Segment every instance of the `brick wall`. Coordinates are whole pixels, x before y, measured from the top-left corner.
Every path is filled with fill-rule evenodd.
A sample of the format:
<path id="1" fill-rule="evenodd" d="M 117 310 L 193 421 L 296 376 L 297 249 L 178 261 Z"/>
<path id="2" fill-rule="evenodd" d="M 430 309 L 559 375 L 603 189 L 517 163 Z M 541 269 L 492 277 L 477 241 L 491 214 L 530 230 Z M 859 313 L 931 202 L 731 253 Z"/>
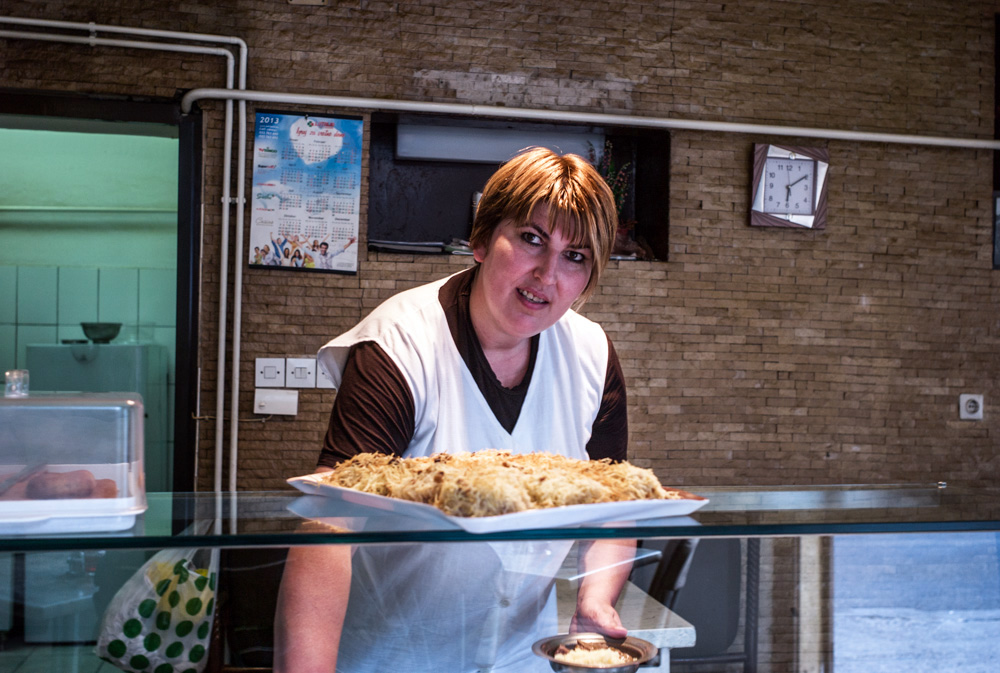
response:
<path id="1" fill-rule="evenodd" d="M 630 388 L 631 459 L 654 468 L 665 481 L 682 485 L 931 481 L 994 483 L 1000 471 L 998 451 L 998 274 L 991 269 L 992 152 L 915 145 L 676 131 L 671 142 L 670 257 L 667 262 L 612 262 L 604 284 L 583 312 L 605 324 L 620 353 Z M 123 0 L 69 0 L 56 6 L 40 0 L 7 0 L 2 14 L 239 36 L 249 44 L 249 89 L 454 102 L 940 136 L 992 138 L 995 1 L 886 3 L 761 0 L 753 3 L 613 2 L 336 2 L 327 7 L 293 6 L 278 0 L 139 3 Z M 367 253 L 362 249 L 358 276 L 305 275 L 246 269 L 243 297 L 241 416 L 251 418 L 254 357 L 310 355 L 329 337 L 348 327 L 392 293 L 459 269 L 468 259 Z M 0 87 L 169 98 L 179 90 L 223 85 L 221 61 L 209 57 L 0 39 Z M 823 145 L 831 155 L 829 220 L 825 231 L 769 230 L 748 227 L 750 155 L 756 141 Z M 296 418 L 240 423 L 239 485 L 241 489 L 281 488 L 285 477 L 311 469 L 334 395 L 327 390 L 303 390 Z M 206 101 L 204 265 L 202 271 L 202 413 L 214 411 L 219 274 L 222 102 Z M 957 399 L 965 391 L 986 395 L 986 419 L 976 423 L 957 420 Z M 200 485 L 211 485 L 214 421 L 201 423 Z"/>

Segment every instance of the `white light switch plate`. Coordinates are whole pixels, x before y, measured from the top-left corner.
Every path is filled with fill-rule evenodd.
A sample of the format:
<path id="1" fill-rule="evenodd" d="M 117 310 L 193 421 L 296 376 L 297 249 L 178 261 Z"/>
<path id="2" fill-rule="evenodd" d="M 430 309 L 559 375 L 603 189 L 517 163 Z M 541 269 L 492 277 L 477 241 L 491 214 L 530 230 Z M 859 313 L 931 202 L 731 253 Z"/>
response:
<path id="1" fill-rule="evenodd" d="M 315 358 L 286 358 L 286 363 L 285 386 L 289 388 L 312 388 L 316 387 L 316 362 Z"/>
<path id="2" fill-rule="evenodd" d="M 255 389 L 255 396 L 253 413 L 263 415 L 297 415 L 298 390 Z"/>
<path id="3" fill-rule="evenodd" d="M 333 382 L 322 367 L 317 364 L 316 371 L 316 388 L 335 389 Z"/>
<path id="4" fill-rule="evenodd" d="M 255 361 L 255 386 L 259 388 L 263 387 L 280 388 L 285 386 L 285 358 L 257 358 Z"/>

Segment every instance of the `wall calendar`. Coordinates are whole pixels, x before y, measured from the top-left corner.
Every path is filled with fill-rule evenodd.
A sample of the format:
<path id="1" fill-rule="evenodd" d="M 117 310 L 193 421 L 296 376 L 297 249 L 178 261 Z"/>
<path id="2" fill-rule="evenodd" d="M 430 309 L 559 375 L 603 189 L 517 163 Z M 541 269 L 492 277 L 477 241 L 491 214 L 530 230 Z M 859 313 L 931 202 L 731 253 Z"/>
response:
<path id="1" fill-rule="evenodd" d="M 253 158 L 253 175 L 249 257 L 250 266 L 306 271 L 357 273 L 363 119 L 353 117 L 333 117 L 264 111 L 257 111 L 256 117 Z"/>

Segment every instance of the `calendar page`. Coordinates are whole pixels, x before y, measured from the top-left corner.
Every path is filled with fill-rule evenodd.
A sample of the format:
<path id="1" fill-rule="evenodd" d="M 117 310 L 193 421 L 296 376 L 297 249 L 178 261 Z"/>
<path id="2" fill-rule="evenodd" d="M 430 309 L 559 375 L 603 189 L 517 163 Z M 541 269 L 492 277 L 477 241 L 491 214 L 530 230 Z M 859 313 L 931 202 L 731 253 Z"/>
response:
<path id="1" fill-rule="evenodd" d="M 251 266 L 305 271 L 357 273 L 363 119 L 350 117 L 332 117 L 259 111 L 256 113 L 249 260 Z"/>

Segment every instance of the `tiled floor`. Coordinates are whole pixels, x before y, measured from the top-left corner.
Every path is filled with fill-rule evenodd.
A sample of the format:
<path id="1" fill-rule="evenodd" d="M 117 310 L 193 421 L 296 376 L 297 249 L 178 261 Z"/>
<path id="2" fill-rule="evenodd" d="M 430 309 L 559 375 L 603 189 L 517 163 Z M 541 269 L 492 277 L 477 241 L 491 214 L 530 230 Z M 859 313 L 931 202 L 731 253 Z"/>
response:
<path id="1" fill-rule="evenodd" d="M 107 673 L 119 672 L 117 668 L 101 660 L 94 654 L 93 645 L 45 645 L 33 646 L 29 645 L 13 645 L 0 650 L 0 671 L 7 673 Z"/>

